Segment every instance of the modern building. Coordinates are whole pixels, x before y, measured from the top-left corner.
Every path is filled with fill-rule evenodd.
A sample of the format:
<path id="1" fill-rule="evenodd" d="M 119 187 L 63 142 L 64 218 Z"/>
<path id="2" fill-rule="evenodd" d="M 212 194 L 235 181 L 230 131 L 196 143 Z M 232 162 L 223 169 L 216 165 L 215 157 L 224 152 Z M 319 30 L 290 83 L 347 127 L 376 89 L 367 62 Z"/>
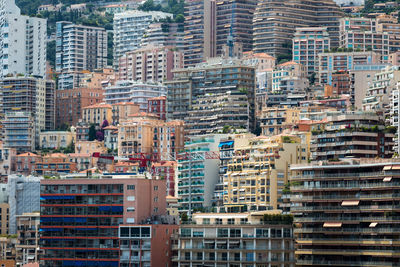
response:
<path id="1" fill-rule="evenodd" d="M 107 66 L 107 31 L 103 28 L 78 25 L 71 22 L 65 21 L 57 21 L 56 26 L 56 72 L 70 72 L 86 70 L 91 71 L 104 68 Z"/>
<path id="2" fill-rule="evenodd" d="M 308 160 L 307 144 L 303 142 L 299 137 L 288 135 L 277 135 L 279 136 L 267 137 L 262 136 L 245 138 L 240 140 L 235 138 L 234 153 L 231 160 L 228 164 L 228 169 L 227 173 L 224 177 L 224 206 L 229 206 L 244 207 L 248 210 L 269 210 L 278 208 L 278 203 L 282 203 L 282 192 L 289 179 L 291 173 L 289 167 L 293 164 L 306 163 Z"/>
<path id="3" fill-rule="evenodd" d="M 349 72 L 351 84 L 350 83 L 351 90 L 352 102 L 356 110 L 362 110 L 362 102 L 366 96 L 367 90 L 371 85 L 376 73 L 378 73 L 388 65 L 386 64 L 360 64 L 362 65 L 357 65 Z"/>
<path id="4" fill-rule="evenodd" d="M 216 133 L 224 133 L 236 131 L 250 131 L 250 102 L 245 93 L 235 92 L 227 91 L 229 92 L 216 94 L 209 93 L 204 96 L 200 96 L 195 100 L 192 101 L 192 106 L 190 112 L 189 110 L 185 125 L 189 135 L 196 135 Z"/>
<path id="5" fill-rule="evenodd" d="M 178 51 L 183 52 L 184 36 L 184 26 L 183 22 L 176 23 L 174 22 L 167 22 L 159 23 L 151 23 L 145 32 L 141 41 L 141 48 L 151 44 L 152 45 L 166 47 L 174 47 Z"/>
<path id="6" fill-rule="evenodd" d="M 173 246 L 175 254 L 173 260 L 179 267 L 200 265 L 205 266 L 280 266 L 295 267 L 293 228 L 290 221 L 286 222 L 273 222 L 263 221 L 264 213 L 267 217 L 267 212 L 263 212 L 251 213 L 247 212 L 245 213 L 198 213 L 194 214 L 191 223 L 180 225 L 179 234 L 176 238 Z M 272 216 L 281 217 L 281 215 L 269 215 Z"/>
<path id="7" fill-rule="evenodd" d="M 218 145 L 220 144 L 220 140 L 226 138 L 227 134 L 209 134 L 207 135 L 199 135 L 191 136 L 189 141 L 185 142 L 185 148 L 178 159 L 178 191 L 177 193 L 179 205 L 180 203 L 179 211 L 188 213 L 190 215 L 197 209 L 208 207 L 211 207 L 215 186 L 219 180 L 219 158 Z"/>
<path id="8" fill-rule="evenodd" d="M 385 127 L 384 118 L 372 112 L 336 112 L 329 113 L 324 124 L 324 130 L 320 131 L 314 132 L 311 141 L 312 160 L 318 161 L 321 160 L 337 160 L 350 157 L 361 158 L 391 158 L 393 155 L 393 142 L 394 134 L 384 131 Z"/>
<path id="9" fill-rule="evenodd" d="M 176 69 L 183 68 L 183 53 L 174 49 L 171 47 L 155 46 L 151 44 L 149 45 L 126 53 L 119 58 L 118 80 L 123 80 L 147 82 L 156 82 L 161 83 L 166 80 L 171 80 L 173 76 L 171 70 Z"/>
<path id="10" fill-rule="evenodd" d="M 394 153 L 398 155 L 400 151 L 400 122 L 399 118 L 400 110 L 400 83 L 397 83 L 396 87 L 397 88 L 392 91 L 390 99 L 390 106 L 389 121 L 390 125 L 394 127 L 395 136 L 393 140 L 394 141 L 394 145 L 393 147 Z"/>
<path id="11" fill-rule="evenodd" d="M 34 213 L 25 213 L 17 216 L 17 233 L 16 256 L 16 262 L 17 266 L 25 266 L 26 264 L 39 262 L 40 249 L 39 242 L 39 235 L 40 215 L 39 211 Z"/>
<path id="12" fill-rule="evenodd" d="M 255 9 L 256 1 L 252 0 L 248 1 L 238 0 L 230 1 L 226 0 L 217 2 L 212 0 L 203 1 L 197 0 L 185 1 L 185 27 L 184 50 L 185 57 L 184 60 L 185 67 L 193 66 L 206 60 L 213 57 L 220 56 L 223 54 L 223 46 L 229 42 L 231 46 L 241 46 L 244 52 L 252 50 L 252 37 L 253 31 L 252 24 L 253 14 Z"/>
<path id="13" fill-rule="evenodd" d="M 307 71 L 306 66 L 301 64 L 294 61 L 290 61 L 277 65 L 272 72 L 272 93 L 280 92 L 285 94 L 286 93 L 295 93 L 304 92 L 309 85 L 309 80 L 307 77 Z"/>
<path id="14" fill-rule="evenodd" d="M 393 90 L 397 89 L 397 84 L 400 80 L 400 66 L 387 66 L 379 72 L 375 74 L 373 79 L 370 85 L 367 89 L 365 97 L 362 104 L 362 109 L 365 111 L 378 111 L 389 112 L 390 108 L 390 98 Z"/>
<path id="15" fill-rule="evenodd" d="M 3 126 L 4 138 L 4 148 L 14 149 L 18 152 L 25 152 L 34 151 L 36 146 L 35 120 L 30 112 L 24 111 L 18 111 L 14 112 L 7 112 L 3 121 L 2 122 Z"/>
<path id="16" fill-rule="evenodd" d="M 159 162 L 153 162 L 151 166 L 151 171 L 152 177 L 156 177 L 156 179 L 166 180 L 166 195 L 174 197 L 176 195 L 175 192 L 176 185 L 175 181 L 177 180 L 177 162 L 175 161 L 163 161 Z"/>
<path id="17" fill-rule="evenodd" d="M 41 201 L 41 215 L 40 220 L 41 234 L 40 238 L 41 248 L 44 252 L 40 260 L 40 267 L 75 265 L 119 266 L 122 246 L 119 239 L 120 234 L 119 227 L 124 224 L 140 224 L 145 223 L 154 216 L 164 215 L 166 211 L 165 191 L 165 181 L 161 180 L 144 179 L 144 177 L 137 177 L 128 179 L 121 178 L 79 179 L 81 178 L 49 180 L 51 179 L 42 180 L 40 193 Z M 80 207 L 85 204 L 85 208 Z"/>
<path id="18" fill-rule="evenodd" d="M 14 75 L 21 74 L 38 76 L 44 78 L 46 74 L 46 52 L 47 30 L 47 20 L 40 18 L 21 15 L 20 9 L 16 5 L 14 0 L 3 0 L 4 8 L 3 12 L 4 16 L 3 27 L 1 34 L 2 43 L 1 50 L 1 54 L 3 55 L 1 65 L 1 76 Z"/>
<path id="19" fill-rule="evenodd" d="M 141 266 L 145 267 L 158 266 L 172 266 L 172 248 L 171 244 L 172 242 L 171 237 L 179 233 L 179 226 L 177 225 L 166 224 L 138 225 L 132 224 L 128 225 L 122 224 L 119 228 L 120 251 L 121 251 L 119 267 Z"/>
<path id="20" fill-rule="evenodd" d="M 366 159 L 349 159 L 336 162 L 323 161 L 307 165 L 292 165 L 291 170 L 296 173 L 291 178 L 291 211 L 294 216 L 294 223 L 299 226 L 294 231 L 296 243 L 297 266 L 395 266 L 400 264 L 399 259 L 396 255 L 399 246 L 395 241 L 397 234 L 397 221 L 396 194 L 400 166 L 398 160 Z"/>
<path id="21" fill-rule="evenodd" d="M 114 14 L 113 24 L 114 23 L 113 29 L 114 35 L 114 64 L 116 68 L 119 62 L 119 58 L 125 55 L 125 53 L 136 50 L 136 49 L 140 48 L 141 41 L 145 32 L 149 26 L 153 21 L 162 19 L 166 19 L 167 17 L 172 18 L 172 14 L 161 12 L 155 11 L 147 12 L 136 10 L 130 10 L 123 12 Z"/>
<path id="22" fill-rule="evenodd" d="M 380 63 L 380 55 L 374 52 L 370 51 L 368 52 L 335 52 L 321 53 L 319 54 L 317 79 L 319 83 L 325 85 L 325 84 L 332 85 L 332 76 L 334 72 L 341 71 L 350 71 L 354 69 L 356 65 L 369 64 L 373 64 Z"/>
<path id="23" fill-rule="evenodd" d="M 9 209 L 9 234 L 17 234 L 17 216 L 25 213 L 29 213 L 36 212 L 40 211 L 40 177 L 31 176 L 15 175 L 10 175 L 8 179 L 9 201 L 8 199 Z"/>
<path id="24" fill-rule="evenodd" d="M 254 15 L 253 22 L 253 52 L 258 53 L 264 52 L 276 57 L 281 54 L 288 54 L 296 28 L 301 27 L 326 27 L 329 34 L 331 47 L 339 47 L 339 20 L 343 15 L 340 9 L 333 0 L 313 0 L 305 1 L 291 0 L 283 2 L 279 0 L 264 0 L 258 2 Z"/>
<path id="25" fill-rule="evenodd" d="M 293 55 L 292 59 L 296 62 L 301 64 L 305 66 L 307 74 L 310 78 L 314 72 L 318 72 L 318 55 L 330 49 L 330 39 L 329 34 L 326 27 L 312 27 L 308 28 L 296 28 L 296 32 L 294 34 L 292 47 L 293 51 Z"/>
<path id="26" fill-rule="evenodd" d="M 247 98 L 249 111 L 248 124 L 251 131 L 255 130 L 255 67 L 244 64 L 240 60 L 226 59 L 214 59 L 198 65 L 193 68 L 182 69 L 173 71 L 174 75 L 174 80 L 165 82 L 168 91 L 167 100 L 167 115 L 168 119 L 172 119 L 187 120 L 189 111 L 193 110 L 193 102 L 199 98 L 205 98 L 209 94 L 219 95 L 228 93 L 235 94 L 240 93 Z"/>
<path id="27" fill-rule="evenodd" d="M 140 112 L 147 112 L 148 108 L 148 99 L 155 97 L 164 96 L 167 94 L 166 90 L 166 86 L 159 83 L 147 83 L 132 81 L 117 81 L 115 85 L 111 86 L 105 88 L 104 99 L 107 104 L 114 104 L 124 102 L 131 102 L 140 105 Z"/>
<path id="28" fill-rule="evenodd" d="M 2 113 L 5 115 L 10 112 L 25 112 L 34 118 L 34 140 L 38 145 L 39 141 L 39 133 L 51 127 L 54 127 L 55 112 L 54 105 L 55 100 L 54 96 L 55 86 L 55 82 L 39 78 L 19 76 L 9 77 L 5 78 L 1 81 L 2 99 Z"/>

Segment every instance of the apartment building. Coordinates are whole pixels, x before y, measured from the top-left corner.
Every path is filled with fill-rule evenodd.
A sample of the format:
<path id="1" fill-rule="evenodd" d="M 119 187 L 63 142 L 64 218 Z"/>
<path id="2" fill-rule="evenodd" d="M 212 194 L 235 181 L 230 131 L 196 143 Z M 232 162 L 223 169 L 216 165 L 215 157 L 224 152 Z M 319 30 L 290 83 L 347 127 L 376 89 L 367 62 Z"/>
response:
<path id="1" fill-rule="evenodd" d="M 104 68 L 107 66 L 107 33 L 104 28 L 79 25 L 66 21 L 58 21 L 56 24 L 56 72 L 70 72 L 86 70 L 91 71 Z"/>
<path id="2" fill-rule="evenodd" d="M 167 112 L 166 101 L 166 96 L 160 96 L 162 97 L 157 97 L 148 99 L 148 108 L 147 112 L 156 114 L 161 120 L 165 120 L 167 119 L 166 110 Z"/>
<path id="3" fill-rule="evenodd" d="M 253 32 L 252 25 L 252 19 L 256 4 L 255 0 L 247 1 L 240 0 L 230 1 L 226 0 L 217 2 L 212 0 L 203 1 L 197 0 L 185 1 L 185 20 L 184 27 L 185 31 L 184 46 L 184 61 L 185 67 L 193 66 L 206 60 L 213 57 L 220 56 L 223 54 L 224 46 L 229 42 L 236 46 L 241 46 L 244 52 L 252 50 L 252 36 Z"/>
<path id="4" fill-rule="evenodd" d="M 61 153 L 53 153 L 43 156 L 41 161 L 37 161 L 35 164 L 35 173 L 38 175 L 54 175 L 68 173 L 73 173 L 77 172 L 77 164 L 74 162 L 70 161 L 68 155 Z"/>
<path id="5" fill-rule="evenodd" d="M 265 53 L 254 53 L 251 51 L 247 51 L 249 52 L 244 52 L 241 59 L 245 64 L 252 65 L 256 66 L 256 71 L 257 73 L 272 69 L 274 69 L 276 64 L 276 58 L 272 56 Z"/>
<path id="6" fill-rule="evenodd" d="M 47 148 L 54 149 L 65 148 L 71 144 L 76 142 L 76 134 L 75 132 L 67 131 L 46 131 L 40 133 L 40 137 L 39 138 L 40 142 L 39 144 L 40 148 Z"/>
<path id="7" fill-rule="evenodd" d="M 298 121 L 300 120 L 300 115 L 301 109 L 297 107 L 287 107 L 264 107 L 261 112 L 259 118 L 261 130 L 262 135 L 267 136 L 272 136 L 282 134 L 284 130 L 289 129 L 293 129 Z"/>
<path id="8" fill-rule="evenodd" d="M 301 64 L 294 61 L 289 61 L 276 66 L 272 73 L 272 92 L 275 93 L 280 91 L 284 93 L 294 92 L 296 93 L 300 92 L 304 92 L 306 88 L 309 84 L 309 81 L 307 77 L 307 71 L 306 66 Z"/>
<path id="9" fill-rule="evenodd" d="M 294 216 L 294 223 L 300 227 L 294 230 L 296 244 L 297 266 L 321 266 L 325 265 L 334 266 L 395 266 L 400 264 L 397 254 L 398 245 L 395 241 L 397 234 L 397 188 L 400 168 L 398 160 L 386 159 L 350 159 L 337 162 L 322 162 L 306 165 L 292 165 L 291 170 L 296 173 L 291 178 L 291 211 Z"/>
<path id="10" fill-rule="evenodd" d="M 349 71 L 353 70 L 356 65 L 369 64 L 373 64 L 380 63 L 380 55 L 372 51 L 367 52 L 333 52 L 323 53 L 319 54 L 318 65 L 318 71 L 317 76 L 319 83 L 325 85 L 325 84 L 332 85 L 332 76 L 334 72 L 341 71 Z"/>
<path id="11" fill-rule="evenodd" d="M 166 122 L 158 118 L 155 114 L 139 113 L 132 116 L 125 120 L 121 120 L 118 126 L 118 156 L 123 156 L 128 157 L 134 154 L 158 154 L 163 157 L 163 160 L 169 160 L 168 155 L 175 157 L 178 152 L 184 148 L 184 125 L 183 121 L 170 121 Z"/>
<path id="12" fill-rule="evenodd" d="M 172 14 L 161 12 L 155 11 L 147 12 L 136 10 L 129 10 L 124 12 L 114 14 L 113 24 L 114 40 L 114 67 L 117 69 L 120 57 L 126 53 L 140 48 L 141 41 L 146 30 L 153 21 L 162 19 L 166 19 L 167 17 L 172 18 Z"/>
<path id="13" fill-rule="evenodd" d="M 227 134 L 209 134 L 205 135 L 200 135 L 190 136 L 190 141 L 185 142 L 185 148 L 178 159 L 178 192 L 177 192 L 179 207 L 179 211 L 188 213 L 190 215 L 196 209 L 204 207 L 211 207 L 215 186 L 219 179 L 219 172 L 218 145 L 220 144 L 220 140 L 226 138 Z"/>
<path id="14" fill-rule="evenodd" d="M 84 107 L 100 103 L 104 101 L 104 90 L 100 88 L 94 89 L 96 88 L 77 87 L 79 88 L 69 89 L 57 90 L 56 95 L 56 127 L 60 127 L 64 124 L 71 126 L 76 126 L 82 116 L 83 110 Z"/>
<path id="15" fill-rule="evenodd" d="M 119 58 L 118 78 L 121 80 L 148 82 L 157 82 L 161 83 L 166 80 L 171 80 L 173 76 L 171 70 L 176 69 L 183 68 L 183 54 L 181 51 L 177 51 L 171 47 L 157 46 L 152 44 L 140 48 L 126 53 Z"/>
<path id="16" fill-rule="evenodd" d="M 32 174 L 35 169 L 35 163 L 39 161 L 41 161 L 41 156 L 38 155 L 34 153 L 28 152 L 20 154 L 19 154 L 13 157 L 12 158 L 11 168 L 11 172 L 15 174 L 19 174 L 28 175 Z"/>
<path id="17" fill-rule="evenodd" d="M 11 149 L 15 149 L 18 153 L 34 151 L 37 143 L 36 144 L 35 120 L 31 113 L 27 111 L 17 111 L 15 112 L 7 112 L 4 119 L 2 120 L 4 136 L 4 147 Z"/>
<path id="18" fill-rule="evenodd" d="M 381 64 L 366 64 L 358 65 L 354 66 L 353 70 L 349 71 L 351 84 L 350 85 L 353 106 L 358 110 L 362 110 L 362 103 L 367 93 L 367 89 L 372 83 L 373 78 L 374 78 L 376 73 L 378 73 L 389 64 Z"/>
<path id="19" fill-rule="evenodd" d="M 399 154 L 400 150 L 399 137 L 400 139 L 400 123 L 399 119 L 400 109 L 399 111 L 400 105 L 400 83 L 397 83 L 396 88 L 392 91 L 390 99 L 390 104 L 389 121 L 390 125 L 394 127 L 394 132 L 395 136 L 393 140 L 394 144 L 393 149 L 395 153 Z"/>
<path id="20" fill-rule="evenodd" d="M 170 23 L 151 23 L 148 28 L 147 28 L 141 41 L 141 47 L 147 46 L 151 44 L 156 46 L 169 47 L 173 47 L 177 50 L 183 52 L 184 42 L 184 23 L 176 23 L 172 22 Z"/>
<path id="21" fill-rule="evenodd" d="M 39 239 L 40 212 L 35 212 L 33 213 L 24 213 L 21 215 L 16 216 L 17 224 L 17 234 L 16 255 L 16 262 L 17 266 L 23 266 L 30 263 L 38 263 L 40 254 Z"/>
<path id="22" fill-rule="evenodd" d="M 304 1 L 291 0 L 283 2 L 279 0 L 258 1 L 254 15 L 253 22 L 253 52 L 258 53 L 265 52 L 275 57 L 280 54 L 288 54 L 290 45 L 297 27 L 326 27 L 331 41 L 331 47 L 339 47 L 339 19 L 343 16 L 342 12 L 333 0 L 326 0 L 322 1 L 318 0 Z"/>
<path id="23" fill-rule="evenodd" d="M 108 68 L 102 69 L 97 69 L 91 72 L 86 70 L 76 71 L 63 72 L 59 73 L 58 78 L 58 90 L 71 89 L 82 87 L 92 89 L 101 89 L 107 84 L 115 82 L 116 78 L 113 70 Z"/>
<path id="24" fill-rule="evenodd" d="M 82 120 L 84 123 L 91 124 L 95 124 L 99 126 L 100 127 L 102 126 L 103 122 L 107 121 L 109 124 L 112 123 L 112 105 L 103 103 L 98 103 L 100 104 L 97 104 L 85 107 L 82 109 L 83 113 L 82 116 Z"/>
<path id="25" fill-rule="evenodd" d="M 0 215 L 1 219 L 0 230 L 0 234 L 3 235 L 8 235 L 8 226 L 9 222 L 8 218 L 9 214 L 9 206 L 7 197 L 0 202 Z M 6 191 L 6 184 L 2 184 L 1 187 L 1 189 L 5 188 Z M 4 194 L 4 192 L 1 193 Z"/>
<path id="26" fill-rule="evenodd" d="M 263 217 L 264 213 L 198 213 L 194 214 L 191 224 L 184 224 L 180 225 L 179 233 L 176 237 L 173 248 L 175 255 L 173 260 L 179 267 L 200 265 L 205 266 L 278 266 L 295 267 L 293 230 L 290 223 L 264 222 Z"/>
<path id="27" fill-rule="evenodd" d="M 120 120 L 126 119 L 131 115 L 138 113 L 139 113 L 140 109 L 140 105 L 130 102 L 122 102 L 120 103 L 112 104 L 112 122 L 114 125 L 118 125 Z"/>
<path id="28" fill-rule="evenodd" d="M 396 89 L 397 84 L 400 80 L 400 66 L 387 66 L 379 72 L 375 74 L 373 79 L 369 87 L 367 88 L 366 95 L 363 101 L 362 105 L 363 111 L 381 111 L 388 112 L 390 108 L 390 98 L 392 91 Z"/>
<path id="29" fill-rule="evenodd" d="M 6 182 L 8 177 L 11 173 L 12 167 L 12 160 L 17 154 L 17 150 L 14 148 L 6 148 L 3 141 L 0 141 L 0 181 L 4 182 L 5 181 Z"/>
<path id="30" fill-rule="evenodd" d="M 3 21 L 4 28 L 1 33 L 2 44 L 1 49 L 2 58 L 1 67 L 1 76 L 21 74 L 38 76 L 44 78 L 46 74 L 46 52 L 47 30 L 47 20 L 40 18 L 21 15 L 20 9 L 16 5 L 14 0 L 8 0 L 4 2 L 4 23 Z"/>
<path id="31" fill-rule="evenodd" d="M 206 94 L 208 95 L 198 97 L 197 99 L 192 101 L 192 107 L 188 114 L 185 125 L 189 135 L 207 134 L 214 133 L 221 133 L 231 131 L 250 131 L 249 101 L 246 95 L 239 92 L 233 93 L 229 91 L 228 92 L 219 94 Z"/>
<path id="32" fill-rule="evenodd" d="M 384 119 L 375 113 L 371 112 L 337 112 L 333 113 L 329 113 L 324 124 L 324 129 L 321 131 L 314 132 L 311 141 L 312 160 L 334 160 L 348 157 L 365 158 L 391 158 L 393 155 L 393 142 L 394 134 L 384 131 L 385 127 Z"/>
<path id="33" fill-rule="evenodd" d="M 17 234 L 17 216 L 25 213 L 29 213 L 36 212 L 40 210 L 40 177 L 31 176 L 15 175 L 14 174 L 9 176 L 7 186 L 9 194 L 8 205 L 9 203 L 9 234 Z"/>
<path id="34" fill-rule="evenodd" d="M 179 225 L 160 224 L 160 225 L 155 224 L 151 225 L 120 225 L 119 229 L 120 251 L 121 249 L 120 263 L 119 267 L 140 266 L 146 267 L 157 266 L 172 266 L 172 255 L 171 237 L 179 232 Z"/>
<path id="35" fill-rule="evenodd" d="M 105 88 L 104 99 L 107 104 L 114 104 L 124 102 L 131 102 L 140 105 L 140 112 L 147 112 L 148 108 L 148 99 L 150 98 L 162 96 L 166 95 L 166 86 L 159 83 L 148 83 L 132 81 L 117 81 L 115 85 L 109 86 Z"/>
<path id="36" fill-rule="evenodd" d="M 17 76 L 15 77 L 8 77 L 3 79 L 1 83 L 2 97 L 2 113 L 5 114 L 9 112 L 25 112 L 32 115 L 34 119 L 34 133 L 33 137 L 36 143 L 39 144 L 39 133 L 44 130 L 54 127 L 55 111 L 54 103 L 55 101 L 54 95 L 55 89 L 55 85 L 54 81 L 31 77 L 21 77 Z"/>
<path id="37" fill-rule="evenodd" d="M 105 266 L 119 266 L 121 245 L 119 239 L 119 226 L 123 224 L 129 224 L 144 223 L 153 216 L 165 214 L 166 210 L 165 193 L 165 181 L 144 179 L 140 177 L 127 179 L 117 178 L 82 179 L 78 178 L 72 179 L 42 180 L 40 193 L 41 201 L 41 231 L 40 242 L 44 253 L 40 260 L 40 266 L 90 265 Z"/>
<path id="38" fill-rule="evenodd" d="M 282 202 L 282 191 L 291 174 L 289 167 L 292 164 L 306 163 L 308 159 L 307 145 L 301 141 L 301 139 L 295 136 L 286 135 L 278 135 L 280 136 L 266 137 L 262 136 L 245 139 L 240 142 L 235 142 L 234 152 L 232 159 L 228 165 L 228 171 L 224 178 L 224 206 L 242 206 L 247 208 L 247 210 L 260 210 L 277 209 L 278 203 Z"/>
<path id="39" fill-rule="evenodd" d="M 192 101 L 198 98 L 207 96 L 207 94 L 226 94 L 230 91 L 232 94 L 241 93 L 247 98 L 249 110 L 249 120 L 248 124 L 251 131 L 255 130 L 255 67 L 244 64 L 239 60 L 216 59 L 210 60 L 205 63 L 200 64 L 193 68 L 174 70 L 174 80 L 163 83 L 167 86 L 167 115 L 168 119 L 173 119 L 186 120 L 188 116 L 188 112 L 193 110 Z"/>
<path id="40" fill-rule="evenodd" d="M 330 49 L 330 39 L 329 34 L 326 27 L 311 27 L 309 28 L 296 28 L 296 32 L 294 34 L 292 48 L 293 46 L 293 55 L 292 59 L 296 62 L 301 64 L 305 66 L 308 78 L 315 72 L 318 72 L 318 55 L 323 52 Z"/>

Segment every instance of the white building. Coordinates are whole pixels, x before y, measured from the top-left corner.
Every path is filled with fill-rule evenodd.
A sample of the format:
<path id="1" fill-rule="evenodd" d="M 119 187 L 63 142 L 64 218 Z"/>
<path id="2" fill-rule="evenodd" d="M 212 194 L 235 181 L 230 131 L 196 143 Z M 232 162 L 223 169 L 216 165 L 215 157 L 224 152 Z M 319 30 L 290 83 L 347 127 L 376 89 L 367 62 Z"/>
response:
<path id="1" fill-rule="evenodd" d="M 394 145 L 393 149 L 395 153 L 400 154 L 399 138 L 400 134 L 400 125 L 399 121 L 400 105 L 400 83 L 397 83 L 396 88 L 392 92 L 390 107 L 391 108 L 390 113 L 389 122 L 390 120 L 390 125 L 395 127 L 396 129 L 395 137 L 393 141 L 394 141 Z"/>
<path id="2" fill-rule="evenodd" d="M 63 21 L 58 21 L 56 28 L 56 72 L 66 72 L 86 70 L 92 71 L 106 67 L 107 63 L 107 33 L 104 28 L 86 26 L 73 24 L 74 23 Z"/>
<path id="3" fill-rule="evenodd" d="M 210 134 L 206 135 L 190 136 L 190 141 L 186 142 L 184 151 L 187 156 L 182 157 L 178 162 L 178 195 L 181 212 L 193 212 L 193 209 L 205 207 L 211 207 L 215 186 L 219 180 L 219 165 L 220 161 L 218 157 L 214 157 L 211 155 L 219 155 L 218 145 L 220 144 L 221 139 L 225 139 L 229 136 L 226 134 Z"/>
<path id="4" fill-rule="evenodd" d="M 15 4 L 14 0 L 3 0 L 5 3 L 5 18 L 4 25 L 1 29 L 2 51 L 3 57 L 1 64 L 1 73 L 4 77 L 9 74 L 20 74 L 34 75 L 44 77 L 46 73 L 46 49 L 47 27 L 47 20 L 39 18 L 21 15 L 20 10 Z"/>
<path id="5" fill-rule="evenodd" d="M 155 97 L 164 96 L 166 95 L 166 87 L 161 84 L 155 83 L 145 83 L 130 81 L 118 81 L 114 86 L 110 86 L 105 88 L 105 100 L 107 104 L 115 104 L 123 102 L 131 102 L 140 105 L 140 112 L 147 112 L 148 103 L 147 99 Z"/>
<path id="6" fill-rule="evenodd" d="M 39 212 L 40 210 L 40 177 L 15 175 L 10 175 L 8 179 L 9 201 L 8 199 L 9 207 L 9 234 L 16 234 L 17 229 L 17 225 L 16 216 L 24 213 Z"/>
<path id="7" fill-rule="evenodd" d="M 307 28 L 296 28 L 293 40 L 293 61 L 304 65 L 306 69 L 308 76 L 311 76 L 313 73 L 318 71 L 318 55 L 326 50 L 330 50 L 330 41 L 329 34 L 326 27 L 311 27 Z"/>
<path id="8" fill-rule="evenodd" d="M 140 48 L 141 42 L 145 32 L 153 21 L 170 17 L 172 18 L 172 14 L 161 12 L 154 11 L 150 12 L 146 12 L 137 10 L 131 10 L 121 13 L 114 14 L 114 63 L 116 68 L 118 65 L 118 59 L 127 52 Z"/>

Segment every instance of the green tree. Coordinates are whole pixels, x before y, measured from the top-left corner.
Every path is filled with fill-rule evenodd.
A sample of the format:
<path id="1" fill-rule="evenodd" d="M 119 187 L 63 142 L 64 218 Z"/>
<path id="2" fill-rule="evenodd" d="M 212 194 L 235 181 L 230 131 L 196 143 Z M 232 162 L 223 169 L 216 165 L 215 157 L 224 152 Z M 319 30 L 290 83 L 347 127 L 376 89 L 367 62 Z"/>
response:
<path id="1" fill-rule="evenodd" d="M 54 68 L 55 66 L 55 62 L 56 48 L 56 44 L 55 40 L 54 40 L 47 43 L 47 53 L 46 57 L 47 61 L 49 61 L 51 66 Z"/>
<path id="2" fill-rule="evenodd" d="M 96 126 L 93 124 L 92 124 L 89 129 L 89 134 L 88 132 L 89 137 L 89 141 L 92 141 L 96 139 Z"/>

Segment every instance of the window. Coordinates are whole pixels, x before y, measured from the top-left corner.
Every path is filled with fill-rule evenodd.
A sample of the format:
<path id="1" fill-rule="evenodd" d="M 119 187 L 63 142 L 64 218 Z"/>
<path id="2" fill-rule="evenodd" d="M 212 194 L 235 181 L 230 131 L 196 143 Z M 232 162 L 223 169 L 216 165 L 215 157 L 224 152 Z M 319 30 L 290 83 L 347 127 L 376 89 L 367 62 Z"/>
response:
<path id="1" fill-rule="evenodd" d="M 158 186 L 154 186 L 154 191 L 158 191 Z"/>
<path id="2" fill-rule="evenodd" d="M 203 218 L 203 224 L 210 224 L 210 219 L 208 218 Z"/>
<path id="3" fill-rule="evenodd" d="M 219 228 L 217 231 L 217 237 L 228 237 L 228 235 L 229 229 L 225 228 Z"/>
<path id="4" fill-rule="evenodd" d="M 127 210 L 127 212 L 134 212 L 135 210 L 135 208 L 133 207 L 128 207 Z"/>
<path id="5" fill-rule="evenodd" d="M 127 201 L 135 201 L 135 196 L 128 196 L 127 199 Z"/>
<path id="6" fill-rule="evenodd" d="M 127 185 L 127 189 L 130 190 L 135 190 L 135 185 Z"/>

